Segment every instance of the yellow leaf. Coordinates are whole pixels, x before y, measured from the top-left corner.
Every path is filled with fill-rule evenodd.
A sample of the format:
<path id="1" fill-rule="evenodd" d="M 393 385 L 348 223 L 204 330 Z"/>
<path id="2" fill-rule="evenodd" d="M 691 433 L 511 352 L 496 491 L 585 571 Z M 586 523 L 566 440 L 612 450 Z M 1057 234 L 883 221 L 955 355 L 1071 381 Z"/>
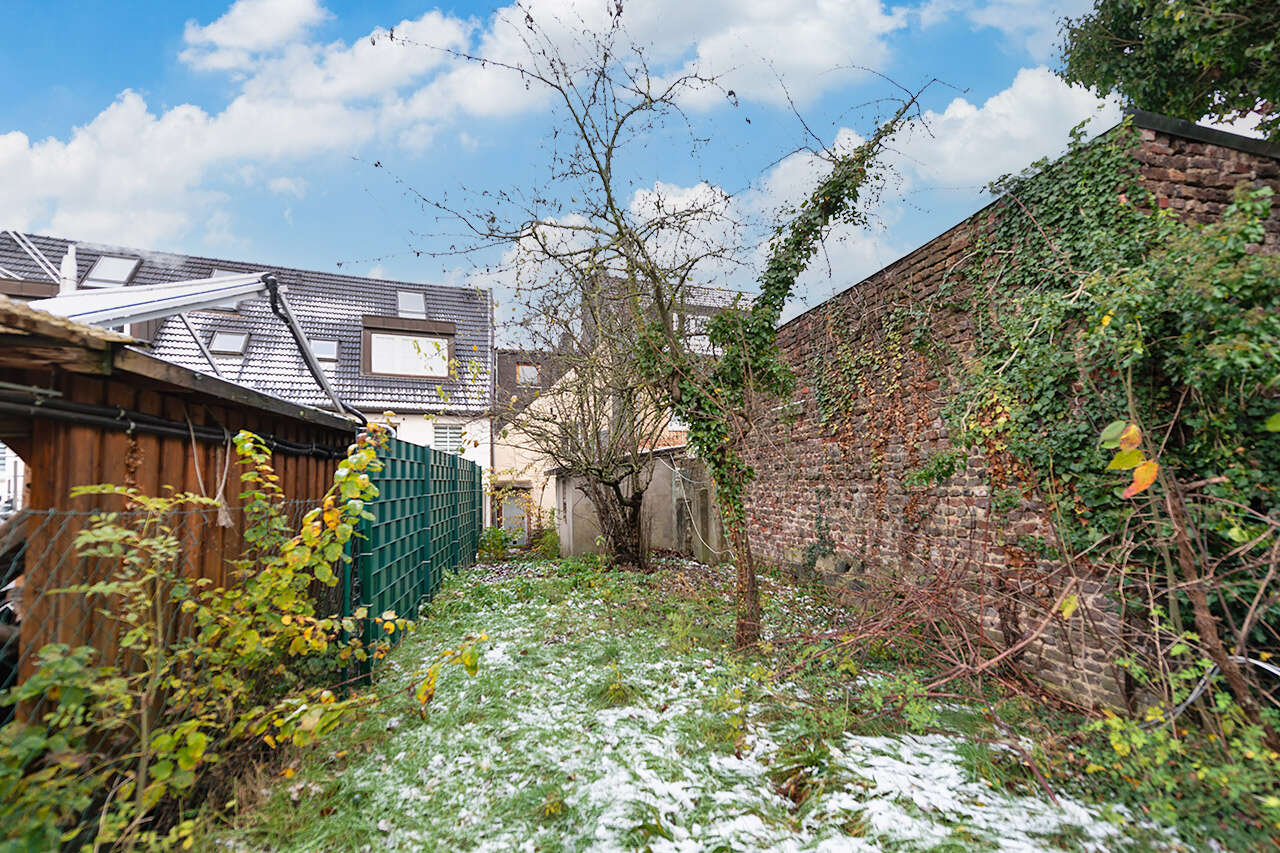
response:
<path id="1" fill-rule="evenodd" d="M 1141 433 L 1140 428 L 1133 424 L 1128 424 L 1119 437 L 1119 442 L 1121 450 L 1132 450 L 1138 448 L 1141 442 Z"/>
<path id="2" fill-rule="evenodd" d="M 1131 498 L 1144 491 L 1155 481 L 1159 468 L 1158 462 L 1150 460 L 1134 468 L 1133 481 L 1123 492 L 1123 498 Z"/>
<path id="3" fill-rule="evenodd" d="M 1143 457 L 1141 450 L 1134 449 L 1118 451 L 1108 465 L 1106 470 L 1128 470 L 1136 467 L 1142 463 Z"/>
<path id="4" fill-rule="evenodd" d="M 1078 595 L 1073 593 L 1067 596 L 1063 601 L 1060 607 L 1061 616 L 1065 619 L 1070 619 L 1072 615 L 1078 607 Z"/>

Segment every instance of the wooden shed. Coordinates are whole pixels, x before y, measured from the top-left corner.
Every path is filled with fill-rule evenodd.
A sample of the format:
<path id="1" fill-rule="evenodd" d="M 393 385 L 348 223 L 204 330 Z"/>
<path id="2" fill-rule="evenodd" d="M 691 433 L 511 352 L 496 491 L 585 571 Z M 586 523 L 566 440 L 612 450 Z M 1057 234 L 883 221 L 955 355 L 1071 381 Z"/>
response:
<path id="1" fill-rule="evenodd" d="M 73 486 L 102 483 L 132 485 L 155 495 L 165 486 L 223 499 L 223 510 L 190 512 L 182 521 L 182 572 L 223 585 L 229 583 L 228 561 L 241 555 L 243 526 L 238 469 L 231 440 L 242 428 L 260 435 L 273 450 L 273 461 L 287 497 L 299 509 L 315 505 L 331 485 L 334 472 L 359 427 L 354 420 L 290 402 L 155 358 L 135 346 L 137 342 L 125 334 L 69 321 L 0 297 L 0 440 L 21 456 L 29 471 L 23 510 L 0 528 L 0 586 L 11 584 L 9 632 L 0 632 L 0 646 L 10 663 L 8 682 L 33 670 L 34 652 L 48 642 L 96 646 L 110 663 L 114 641 L 92 611 L 100 605 L 52 591 L 93 579 L 94 569 L 75 557 L 73 539 L 94 510 L 124 508 L 100 497 L 70 498 Z"/>

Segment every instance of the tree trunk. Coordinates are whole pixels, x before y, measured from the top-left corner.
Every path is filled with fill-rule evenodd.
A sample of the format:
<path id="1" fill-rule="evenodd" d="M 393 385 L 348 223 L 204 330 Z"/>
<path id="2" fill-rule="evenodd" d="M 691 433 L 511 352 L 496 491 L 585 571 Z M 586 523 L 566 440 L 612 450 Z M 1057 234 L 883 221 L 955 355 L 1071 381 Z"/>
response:
<path id="1" fill-rule="evenodd" d="M 761 622 L 761 609 L 756 572 L 745 523 L 740 520 L 729 526 L 729 536 L 737 570 L 736 587 L 736 609 L 735 648 L 744 649 L 756 644 L 760 638 Z"/>
<path id="2" fill-rule="evenodd" d="M 630 496 L 624 497 L 619 486 L 590 482 L 584 490 L 597 515 L 608 552 L 617 565 L 643 569 L 646 565 L 646 556 L 642 540 L 642 521 L 643 491 L 633 491 Z"/>

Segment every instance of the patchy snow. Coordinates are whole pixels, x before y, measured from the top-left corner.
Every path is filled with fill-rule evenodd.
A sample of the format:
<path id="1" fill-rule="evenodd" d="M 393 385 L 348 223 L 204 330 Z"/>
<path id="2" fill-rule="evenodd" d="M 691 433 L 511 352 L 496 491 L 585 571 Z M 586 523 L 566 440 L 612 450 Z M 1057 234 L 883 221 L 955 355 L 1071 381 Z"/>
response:
<path id="1" fill-rule="evenodd" d="M 342 775 L 337 796 L 379 820 L 377 850 L 467 849 L 490 851 L 555 849 L 605 851 L 647 849 L 660 853 L 712 850 L 841 851 L 926 848 L 945 843 L 961 849 L 1010 851 L 1109 850 L 1125 839 L 1124 818 L 1064 797 L 1018 796 L 995 790 L 967 774 L 954 737 L 942 735 L 887 737 L 848 736 L 830 745 L 825 788 L 798 808 L 775 790 L 770 774 L 781 744 L 794 738 L 787 720 L 774 721 L 750 708 L 737 752 L 710 748 L 704 727 L 723 723 L 731 713 L 722 698 L 745 677 L 726 660 L 706 656 L 706 650 L 654 660 L 654 638 L 633 635 L 619 638 L 596 630 L 618 603 L 594 590 L 576 590 L 561 601 L 511 600 L 451 618 L 448 612 L 430 617 L 463 633 L 489 633 L 478 676 L 469 679 L 454 667 L 444 671 L 426 721 L 405 713 L 373 753 L 355 759 Z M 603 678 L 621 677 L 638 697 L 633 705 L 603 708 L 591 697 Z M 565 813 L 556 820 L 539 811 L 558 797 Z M 409 643 L 396 656 L 413 650 L 429 661 L 434 650 Z M 311 849 L 315 840 L 304 833 L 290 849 Z M 819 607 L 810 598 L 796 596 L 804 607 Z M 785 693 L 792 685 L 774 684 L 772 690 Z"/>

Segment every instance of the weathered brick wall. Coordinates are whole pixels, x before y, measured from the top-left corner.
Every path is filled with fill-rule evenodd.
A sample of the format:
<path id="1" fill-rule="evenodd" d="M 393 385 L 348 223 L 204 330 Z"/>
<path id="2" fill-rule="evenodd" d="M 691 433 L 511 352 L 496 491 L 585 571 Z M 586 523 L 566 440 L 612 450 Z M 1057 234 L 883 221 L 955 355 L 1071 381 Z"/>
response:
<path id="1" fill-rule="evenodd" d="M 780 330 L 780 345 L 799 380 L 795 400 L 776 407 L 756 424 L 750 456 L 757 473 L 748 502 L 753 549 L 759 558 L 802 571 L 816 571 L 828 586 L 852 598 L 876 577 L 936 578 L 940 572 L 969 579 L 959 592 L 980 615 L 993 640 L 1010 642 L 1039 623 L 1067 582 L 1074 583 L 1082 605 L 1069 623 L 1056 618 L 1040 640 L 1029 646 L 1019 663 L 1081 701 L 1118 705 L 1122 700 L 1113 659 L 1123 627 L 1112 614 L 1098 580 L 1027 552 L 1018 542 L 1026 537 L 1052 538 L 1049 514 L 1036 500 L 1018 496 L 994 513 L 988 483 L 1017 485 L 1017 460 L 971 458 L 949 478 L 932 487 L 907 485 L 904 480 L 936 454 L 952 451 L 942 413 L 946 401 L 940 373 L 959 370 L 975 345 L 971 318 L 954 310 L 939 310 L 930 319 L 930 338 L 953 356 L 940 362 L 912 350 L 910 320 L 886 334 L 884 320 L 930 303 L 946 280 L 955 291 L 943 302 L 964 299 L 963 283 L 948 274 L 965 261 L 973 232 L 994 210 L 989 207 L 844 293 L 788 323 Z M 1144 129 L 1136 155 L 1143 179 L 1163 206 L 1202 222 L 1220 216 L 1237 184 L 1266 182 L 1280 190 L 1280 165 L 1275 158 Z M 821 374 L 836 371 L 830 349 L 836 340 L 853 341 L 859 376 L 847 421 L 824 423 L 817 397 Z M 1267 224 L 1267 246 L 1280 247 L 1279 210 Z M 1041 602 L 1034 612 L 1002 609 L 999 605 L 1012 599 Z"/>

